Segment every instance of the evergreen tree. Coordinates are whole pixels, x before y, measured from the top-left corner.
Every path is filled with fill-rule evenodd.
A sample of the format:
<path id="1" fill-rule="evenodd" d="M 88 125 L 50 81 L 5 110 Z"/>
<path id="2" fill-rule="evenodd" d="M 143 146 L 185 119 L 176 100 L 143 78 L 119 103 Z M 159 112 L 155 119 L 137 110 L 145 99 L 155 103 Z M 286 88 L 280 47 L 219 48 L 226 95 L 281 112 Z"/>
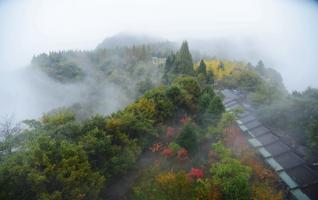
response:
<path id="1" fill-rule="evenodd" d="M 207 73 L 206 69 L 206 65 L 203 59 L 200 61 L 200 63 L 198 69 L 198 73 L 201 74 L 202 74 L 206 75 Z"/>
<path id="2" fill-rule="evenodd" d="M 176 61 L 176 65 L 175 72 L 178 73 L 182 74 L 193 75 L 194 74 L 193 63 L 192 57 L 190 52 L 189 49 L 187 41 L 184 41 L 182 44 L 180 49 L 178 53 L 177 54 Z"/>
<path id="3" fill-rule="evenodd" d="M 224 70 L 224 62 L 223 64 L 222 60 L 218 66 L 219 70 Z"/>
<path id="4" fill-rule="evenodd" d="M 265 75 L 265 68 L 264 64 L 262 60 L 259 60 L 255 68 L 257 72 L 261 75 Z"/>
<path id="5" fill-rule="evenodd" d="M 165 64 L 164 73 L 166 73 L 170 72 L 173 68 L 175 64 L 176 57 L 174 53 L 172 51 L 171 53 L 167 58 Z"/>
<path id="6" fill-rule="evenodd" d="M 210 103 L 208 107 L 208 111 L 210 114 L 214 114 L 218 116 L 223 113 L 225 109 L 223 104 L 221 98 L 217 96 L 214 96 Z"/>
<path id="7" fill-rule="evenodd" d="M 178 138 L 177 139 L 177 143 L 181 146 L 185 148 L 190 152 L 194 152 L 197 148 L 198 143 L 197 145 L 198 140 L 196 131 L 194 126 L 190 123 L 187 123 L 182 129 Z"/>
<path id="8" fill-rule="evenodd" d="M 165 63 L 163 76 L 162 79 L 163 83 L 165 83 L 166 84 L 170 82 L 172 78 L 171 75 L 173 74 L 170 74 L 174 71 L 176 60 L 176 56 L 172 51 L 171 53 L 167 58 Z"/>
<path id="9" fill-rule="evenodd" d="M 209 84 L 214 84 L 214 75 L 212 71 L 207 71 L 206 79 L 206 83 Z"/>

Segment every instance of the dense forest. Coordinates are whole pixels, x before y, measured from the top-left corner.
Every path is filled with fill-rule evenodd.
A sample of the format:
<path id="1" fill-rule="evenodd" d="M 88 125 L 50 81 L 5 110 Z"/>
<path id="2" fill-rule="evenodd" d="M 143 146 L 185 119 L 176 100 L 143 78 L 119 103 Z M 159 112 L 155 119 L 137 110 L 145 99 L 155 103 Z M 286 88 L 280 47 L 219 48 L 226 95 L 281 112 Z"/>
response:
<path id="1" fill-rule="evenodd" d="M 157 200 L 215 200 L 219 199 L 232 200 L 279 200 L 285 198 L 285 193 L 277 176 L 260 158 L 244 139 L 235 125 L 235 119 L 239 111 L 227 112 L 222 102 L 221 89 L 230 89 L 238 91 L 245 96 L 265 123 L 292 136 L 296 142 L 303 144 L 313 152 L 318 151 L 318 90 L 309 88 L 305 91 L 289 93 L 285 88 L 282 78 L 274 69 L 265 67 L 261 60 L 256 64 L 214 58 L 202 59 L 193 58 L 186 40 L 177 51 L 170 42 L 159 42 L 126 46 L 116 46 L 108 40 L 92 51 L 64 51 L 34 56 L 29 67 L 41 71 L 54 80 L 63 84 L 70 84 L 93 79 L 96 86 L 90 95 L 99 98 L 99 89 L 105 81 L 119 86 L 131 98 L 130 102 L 118 111 L 106 116 L 93 109 L 95 102 L 84 104 L 75 104 L 66 108 L 57 108 L 45 114 L 39 119 L 25 120 L 20 128 L 9 123 L 0 130 L 5 138 L 0 143 L 0 199 L 106 199 L 112 194 L 114 199 Z M 132 184 L 120 187 L 121 181 L 129 178 L 134 173 Z"/>

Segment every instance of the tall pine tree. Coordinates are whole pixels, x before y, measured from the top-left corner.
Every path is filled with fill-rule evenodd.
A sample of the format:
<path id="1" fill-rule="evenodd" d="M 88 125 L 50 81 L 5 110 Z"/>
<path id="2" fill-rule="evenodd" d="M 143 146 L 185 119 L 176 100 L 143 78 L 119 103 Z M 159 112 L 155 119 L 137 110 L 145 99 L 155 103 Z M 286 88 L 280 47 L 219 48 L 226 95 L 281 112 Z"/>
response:
<path id="1" fill-rule="evenodd" d="M 206 65 L 203 59 L 200 61 L 200 63 L 198 69 L 198 74 L 202 74 L 206 75 L 207 71 L 206 70 Z"/>
<path id="2" fill-rule="evenodd" d="M 193 63 L 192 57 L 190 52 L 189 49 L 187 41 L 184 41 L 182 44 L 180 49 L 178 53 L 177 54 L 176 61 L 176 65 L 175 72 L 181 74 L 193 75 L 194 74 Z"/>

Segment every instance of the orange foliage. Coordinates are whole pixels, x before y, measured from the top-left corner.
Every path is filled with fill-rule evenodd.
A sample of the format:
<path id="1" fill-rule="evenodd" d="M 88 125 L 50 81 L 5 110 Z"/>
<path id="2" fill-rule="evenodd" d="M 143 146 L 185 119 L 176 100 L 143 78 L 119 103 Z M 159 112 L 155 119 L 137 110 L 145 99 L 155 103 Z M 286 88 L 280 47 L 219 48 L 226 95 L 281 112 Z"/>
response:
<path id="1" fill-rule="evenodd" d="M 163 149 L 162 153 L 165 157 L 169 157 L 173 156 L 173 150 L 171 148 L 167 147 Z"/>
<path id="2" fill-rule="evenodd" d="M 283 200 L 283 194 L 272 189 L 273 188 L 265 184 L 261 184 L 257 185 L 253 184 L 252 189 L 252 200 Z"/>
<path id="3" fill-rule="evenodd" d="M 241 133 L 240 129 L 236 126 L 234 125 L 232 125 L 224 129 L 225 136 L 224 141 L 225 145 L 232 148 L 240 148 L 238 149 L 246 148 L 248 145 L 246 141 L 246 138 L 244 138 L 243 133 Z"/>
<path id="4" fill-rule="evenodd" d="M 255 154 L 253 150 L 249 149 L 247 149 L 243 154 L 243 155 L 240 159 L 242 163 L 251 167 L 253 171 L 255 178 L 256 178 L 262 181 L 273 181 L 277 180 L 277 177 L 273 170 L 267 169 L 262 162 L 259 161 Z"/>
<path id="5" fill-rule="evenodd" d="M 188 152 L 185 148 L 181 148 L 177 153 L 177 155 L 178 159 L 182 161 L 187 159 L 188 157 Z"/>
<path id="6" fill-rule="evenodd" d="M 227 127 L 224 131 L 225 135 L 224 140 L 224 144 L 225 142 L 226 146 L 232 149 L 234 154 L 239 157 L 240 161 L 245 165 L 251 167 L 255 178 L 260 180 L 263 181 L 267 180 L 268 181 L 276 180 L 276 176 L 274 172 L 271 170 L 266 168 L 256 155 L 254 150 L 251 148 L 243 134 L 237 126 L 233 125 L 229 127 Z"/>
<path id="7" fill-rule="evenodd" d="M 160 152 L 164 146 L 162 143 L 156 143 L 152 145 L 149 149 L 151 151 L 155 153 L 156 152 Z"/>
<path id="8" fill-rule="evenodd" d="M 220 189 L 217 185 L 213 184 L 212 185 L 208 195 L 208 200 L 221 200 L 222 198 L 222 193 Z"/>

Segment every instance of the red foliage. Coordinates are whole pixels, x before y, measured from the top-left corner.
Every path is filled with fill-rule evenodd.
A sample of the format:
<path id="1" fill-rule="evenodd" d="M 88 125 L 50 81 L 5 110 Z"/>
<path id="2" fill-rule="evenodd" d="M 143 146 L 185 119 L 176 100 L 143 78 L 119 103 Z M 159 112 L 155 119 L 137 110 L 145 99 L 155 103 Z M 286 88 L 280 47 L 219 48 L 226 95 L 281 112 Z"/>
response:
<path id="1" fill-rule="evenodd" d="M 170 127 L 168 127 L 166 131 L 166 136 L 170 139 L 174 136 L 175 130 L 174 128 Z"/>
<path id="2" fill-rule="evenodd" d="M 191 172 L 190 170 L 189 175 L 191 178 L 200 179 L 204 177 L 204 173 L 201 169 L 195 168 L 191 168 Z"/>
<path id="3" fill-rule="evenodd" d="M 177 153 L 177 155 L 178 159 L 183 160 L 187 159 L 188 157 L 188 152 L 185 148 L 181 148 Z"/>
<path id="4" fill-rule="evenodd" d="M 167 147 L 163 149 L 163 152 L 162 152 L 165 157 L 169 157 L 173 156 L 173 150 L 171 148 Z"/>
<path id="5" fill-rule="evenodd" d="M 184 117 L 181 117 L 180 121 L 181 125 L 182 123 L 183 125 L 188 123 L 189 121 L 190 123 L 190 117 L 186 116 L 182 116 Z"/>

